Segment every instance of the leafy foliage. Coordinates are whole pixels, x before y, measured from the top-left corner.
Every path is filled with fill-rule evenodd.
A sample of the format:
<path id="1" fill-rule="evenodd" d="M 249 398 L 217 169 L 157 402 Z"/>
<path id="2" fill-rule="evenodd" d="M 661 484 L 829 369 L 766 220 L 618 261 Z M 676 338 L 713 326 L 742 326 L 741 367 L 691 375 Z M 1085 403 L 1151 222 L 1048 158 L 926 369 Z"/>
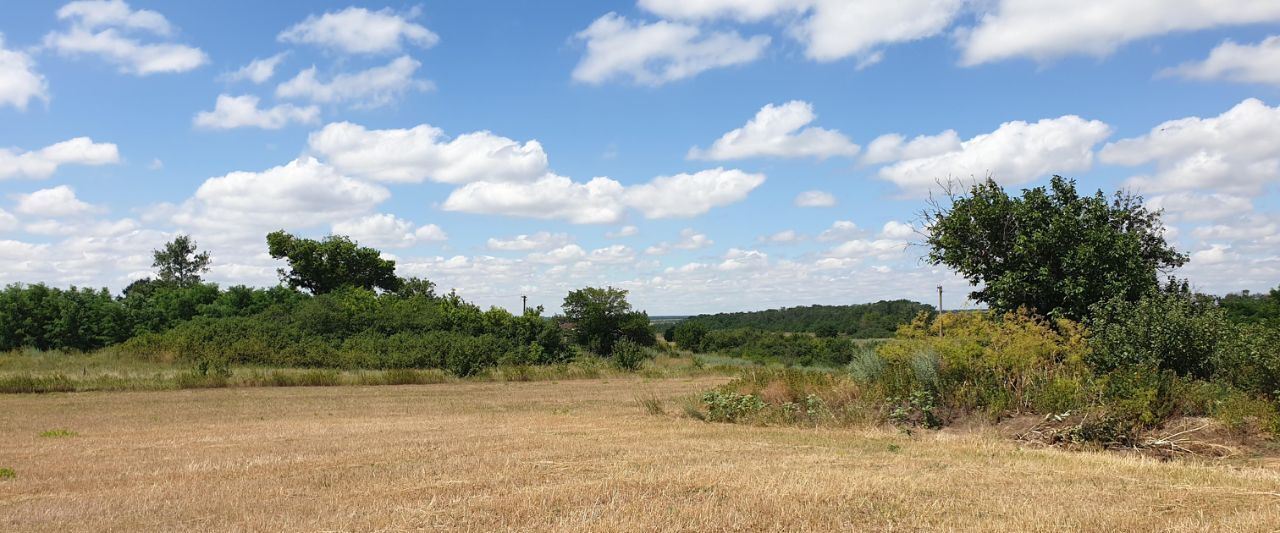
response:
<path id="1" fill-rule="evenodd" d="M 161 249 L 153 251 L 153 267 L 158 269 L 159 280 L 164 283 L 185 287 L 200 283 L 202 274 L 208 271 L 210 262 L 209 252 L 197 252 L 196 242 L 186 235 L 179 234 Z"/>
<path id="2" fill-rule="evenodd" d="M 588 287 L 569 292 L 562 305 L 565 319 L 572 326 L 574 341 L 599 355 L 607 357 L 613 354 L 616 344 L 625 339 L 641 346 L 653 346 L 656 342 L 656 334 L 646 313 L 633 311 L 626 299 L 627 291 L 610 287 L 605 288 Z"/>
<path id="3" fill-rule="evenodd" d="M 1025 307 L 1043 314 L 1081 320 L 1087 317 L 1090 305 L 1113 297 L 1132 302 L 1159 288 L 1159 273 L 1183 265 L 1188 259 L 1165 241 L 1160 212 L 1147 211 L 1140 197 L 1120 192 L 1109 202 L 1100 190 L 1093 196 L 1079 196 L 1074 181 L 1054 176 L 1048 189 L 1041 187 L 1023 190 L 1021 197 L 1011 197 L 991 178 L 972 187 L 968 196 L 950 196 L 950 207 L 935 205 L 924 213 L 930 262 L 954 269 L 980 288 L 969 296 L 1003 313 Z"/>
<path id="4" fill-rule="evenodd" d="M 320 241 L 296 237 L 283 231 L 276 231 L 267 235 L 269 254 L 276 259 L 285 259 L 289 265 L 289 269 L 279 269 L 281 281 L 290 287 L 304 289 L 314 294 L 325 294 L 347 286 L 370 290 L 379 289 L 393 292 L 400 288 L 402 281 L 395 274 L 395 261 L 382 259 L 379 251 L 373 248 L 361 247 L 345 236 L 331 235 Z"/>
<path id="5" fill-rule="evenodd" d="M 864 304 L 836 306 L 813 305 L 749 312 L 724 313 L 691 317 L 680 324 L 700 324 L 707 330 L 716 330 L 749 328 L 770 331 L 788 332 L 821 333 L 825 336 L 833 336 L 832 332 L 856 338 L 890 338 L 899 326 L 922 312 L 933 312 L 932 307 L 908 300 L 893 300 Z"/>

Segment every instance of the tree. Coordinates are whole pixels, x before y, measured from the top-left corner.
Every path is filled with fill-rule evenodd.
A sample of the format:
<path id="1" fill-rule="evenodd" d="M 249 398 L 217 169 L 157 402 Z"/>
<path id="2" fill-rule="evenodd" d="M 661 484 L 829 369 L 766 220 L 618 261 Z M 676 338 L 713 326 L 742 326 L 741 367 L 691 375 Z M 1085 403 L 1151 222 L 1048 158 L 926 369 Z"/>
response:
<path id="1" fill-rule="evenodd" d="M 276 231 L 267 235 L 269 254 L 276 259 L 286 259 L 290 268 L 278 270 L 282 282 L 293 288 L 305 289 L 314 294 L 325 294 L 343 287 L 349 287 L 373 290 L 395 291 L 401 287 L 402 280 L 395 275 L 395 261 L 381 258 L 379 250 L 359 246 L 346 236 L 331 235 L 320 241 L 296 237 L 283 231 Z"/>
<path id="2" fill-rule="evenodd" d="M 646 313 L 633 311 L 626 299 L 627 291 L 611 287 L 603 288 L 588 287 L 568 293 L 562 305 L 565 318 L 574 325 L 574 337 L 576 342 L 603 356 L 611 356 L 616 343 L 623 338 L 644 346 L 650 346 L 656 343 L 655 333 Z"/>
<path id="3" fill-rule="evenodd" d="M 929 262 L 950 267 L 981 288 L 971 293 L 969 297 L 1005 313 L 1023 306 L 1038 312 L 1080 320 L 1087 316 L 1090 305 L 1117 297 L 1132 302 L 1159 289 L 1160 273 L 1185 264 L 1188 258 L 1166 242 L 1160 211 L 1147 211 L 1140 197 L 1118 191 L 1110 202 L 1100 190 L 1094 196 L 1079 196 L 1074 181 L 1054 176 L 1048 189 L 1041 187 L 1024 190 L 1021 197 L 1011 197 L 990 178 L 972 187 L 968 196 L 947 195 L 952 204 L 947 208 L 935 202 L 922 215 L 928 231 Z"/>
<path id="4" fill-rule="evenodd" d="M 210 257 L 208 252 L 197 253 L 197 243 L 187 235 L 179 234 L 174 239 L 159 250 L 153 250 L 153 267 L 158 268 L 158 279 L 165 284 L 185 287 L 197 284 L 202 281 L 201 275 L 209 270 Z"/>

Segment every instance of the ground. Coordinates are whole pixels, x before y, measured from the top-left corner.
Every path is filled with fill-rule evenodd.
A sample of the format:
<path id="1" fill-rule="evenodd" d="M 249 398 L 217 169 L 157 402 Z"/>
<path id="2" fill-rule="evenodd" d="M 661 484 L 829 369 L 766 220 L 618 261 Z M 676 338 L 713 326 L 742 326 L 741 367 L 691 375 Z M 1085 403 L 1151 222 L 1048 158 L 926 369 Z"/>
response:
<path id="1" fill-rule="evenodd" d="M 256 531 L 541 530 L 627 531 L 642 530 L 1083 530 L 1266 531 L 1280 526 L 1280 470 L 1267 467 L 1169 461 L 1115 454 L 1032 449 L 981 431 L 904 434 L 891 429 L 817 429 L 711 424 L 681 416 L 680 400 L 726 380 L 706 377 L 351 387 L 252 388 L 147 392 L 95 392 L 0 396 L 0 467 L 13 469 L 13 478 L 0 480 L 0 531 L 115 531 L 252 530 Z M 667 413 L 652 415 L 638 400 L 660 398 Z"/>

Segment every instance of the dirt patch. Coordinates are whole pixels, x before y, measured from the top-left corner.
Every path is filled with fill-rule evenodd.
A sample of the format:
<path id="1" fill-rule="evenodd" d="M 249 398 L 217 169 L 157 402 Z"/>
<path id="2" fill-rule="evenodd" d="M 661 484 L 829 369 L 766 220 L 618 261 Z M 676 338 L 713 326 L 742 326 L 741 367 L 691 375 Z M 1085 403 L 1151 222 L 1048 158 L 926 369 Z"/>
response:
<path id="1" fill-rule="evenodd" d="M 1212 418 L 1194 417 L 1174 418 L 1163 426 L 1114 440 L 1098 439 L 1088 433 L 1097 421 L 1084 414 L 1067 413 L 1059 415 L 1014 417 L 997 424 L 997 433 L 1030 446 L 1085 450 L 1105 449 L 1164 459 L 1185 458 L 1227 459 L 1232 458 L 1269 458 L 1280 459 L 1280 447 L 1272 434 L 1252 428 L 1233 429 Z"/>

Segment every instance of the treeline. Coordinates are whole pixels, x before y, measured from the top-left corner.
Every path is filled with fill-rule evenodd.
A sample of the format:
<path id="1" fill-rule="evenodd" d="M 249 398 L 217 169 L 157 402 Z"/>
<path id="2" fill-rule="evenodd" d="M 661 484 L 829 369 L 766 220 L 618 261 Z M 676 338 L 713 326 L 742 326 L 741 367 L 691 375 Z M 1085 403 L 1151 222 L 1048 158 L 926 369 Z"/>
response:
<path id="1" fill-rule="evenodd" d="M 899 326 L 910 321 L 921 312 L 933 313 L 931 306 L 908 300 L 901 299 L 863 304 L 830 306 L 826 305 L 805 306 L 757 311 L 697 315 L 686 320 L 703 324 L 709 330 L 719 330 L 747 328 L 768 331 L 812 333 L 821 336 L 843 335 L 855 338 L 890 338 Z"/>
<path id="2" fill-rule="evenodd" d="M 565 300 L 565 317 L 544 317 L 540 305 L 519 316 L 497 307 L 484 310 L 452 293 L 437 296 L 432 281 L 394 276 L 394 262 L 339 235 L 316 241 L 277 232 L 267 237 L 272 255 L 289 261 L 290 268 L 280 270 L 284 285 L 270 288 L 235 286 L 224 289 L 199 277 L 208 267 L 208 255 L 196 251 L 195 243 L 182 236 L 155 252 L 157 277 L 132 282 L 118 298 L 105 289 L 54 288 L 41 284 L 11 284 L 0 291 L 0 351 L 22 349 L 87 351 L 108 348 L 133 357 L 193 364 L 202 372 L 228 373 L 231 365 L 373 369 L 443 369 L 464 377 L 495 365 L 538 365 L 564 362 L 574 356 L 573 343 L 630 369 L 639 365 L 656 339 L 646 314 L 632 310 L 623 290 L 589 288 L 571 292 Z"/>

